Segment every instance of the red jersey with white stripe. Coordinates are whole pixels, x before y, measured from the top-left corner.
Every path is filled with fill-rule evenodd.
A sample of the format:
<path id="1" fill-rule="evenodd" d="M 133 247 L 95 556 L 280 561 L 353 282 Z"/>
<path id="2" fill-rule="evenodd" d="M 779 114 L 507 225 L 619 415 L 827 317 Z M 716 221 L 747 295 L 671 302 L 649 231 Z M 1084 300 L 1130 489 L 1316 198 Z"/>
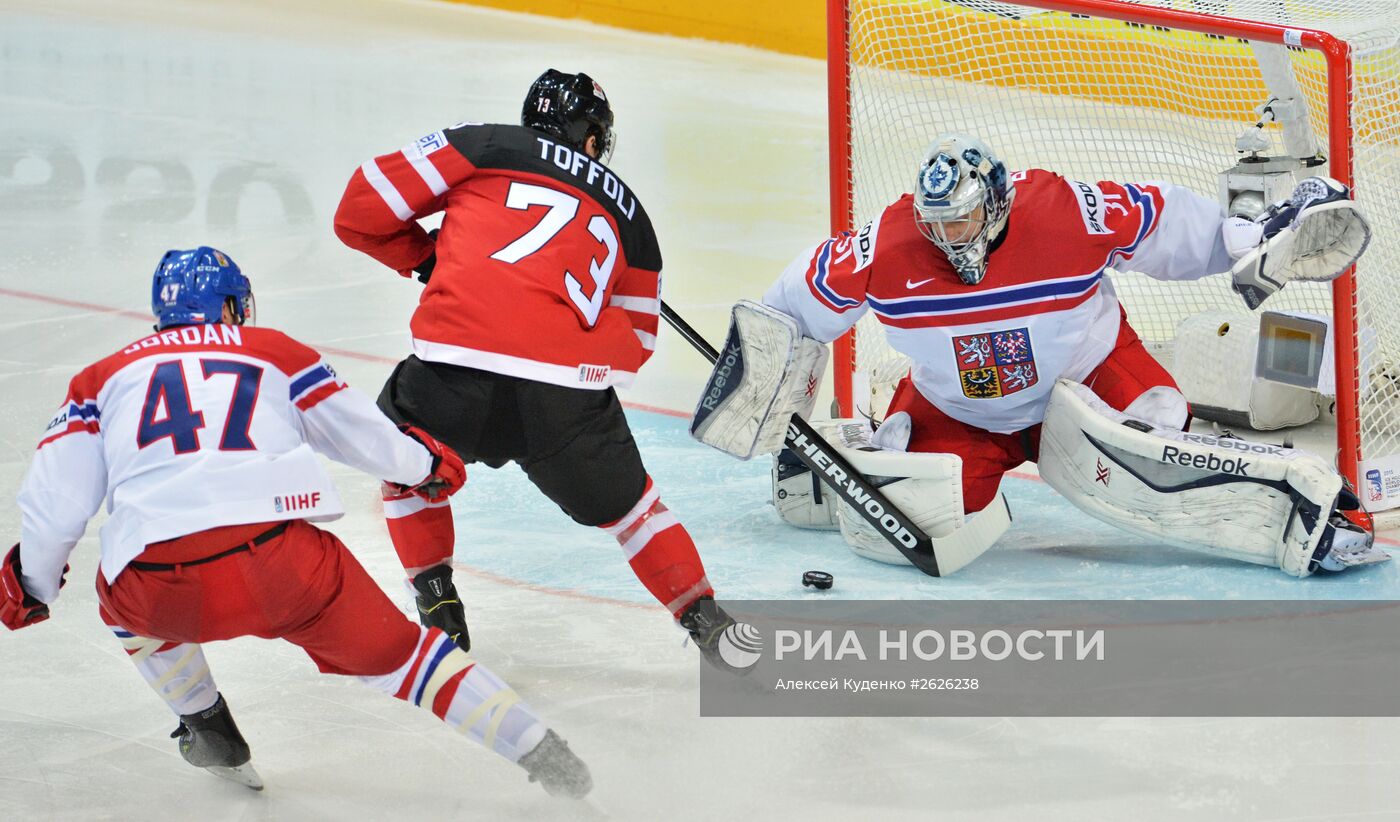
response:
<path id="1" fill-rule="evenodd" d="M 437 261 L 411 323 L 414 352 L 420 359 L 461 365 L 558 385 L 593 389 L 629 385 L 654 348 L 658 322 L 661 257 L 650 219 L 632 191 L 607 167 L 540 132 L 517 126 L 462 124 L 429 135 L 402 149 L 366 162 L 351 178 L 335 216 L 335 231 L 342 241 L 405 275 L 435 252 Z M 416 220 L 445 211 L 435 244 Z"/>
<path id="2" fill-rule="evenodd" d="M 45 432 L 20 492 L 22 564 L 25 588 L 46 603 L 57 596 L 60 572 L 73 547 L 105 499 L 110 516 L 101 531 L 102 571 L 109 583 L 149 544 L 221 526 L 296 519 L 327 521 L 343 515 L 341 502 L 315 451 L 386 480 L 412 485 L 426 478 L 433 459 L 418 442 L 400 433 L 367 397 L 348 388 L 314 350 L 275 330 L 209 324 L 177 327 L 153 334 L 86 368 L 72 379 L 67 397 Z"/>
<path id="3" fill-rule="evenodd" d="M 1231 268 L 1222 233 L 1224 214 L 1215 202 L 1168 183 L 1134 184 L 1073 182 L 1049 171 L 1033 170 L 1011 175 L 1016 194 L 1007 226 L 990 251 L 985 279 L 975 287 L 962 283 L 944 254 L 918 231 L 911 194 L 903 196 L 857 233 L 844 233 L 801 253 L 764 297 L 764 302 L 799 319 L 808 335 L 823 341 L 833 340 L 871 310 L 883 326 L 890 346 L 913 360 L 912 383 L 932 404 L 951 417 L 991 432 L 1010 433 L 1041 423 L 1050 392 L 1057 378 L 1082 380 L 1107 357 L 1117 339 L 1121 307 L 1105 273 L 1109 267 L 1137 271 L 1162 280 L 1191 280 Z"/>

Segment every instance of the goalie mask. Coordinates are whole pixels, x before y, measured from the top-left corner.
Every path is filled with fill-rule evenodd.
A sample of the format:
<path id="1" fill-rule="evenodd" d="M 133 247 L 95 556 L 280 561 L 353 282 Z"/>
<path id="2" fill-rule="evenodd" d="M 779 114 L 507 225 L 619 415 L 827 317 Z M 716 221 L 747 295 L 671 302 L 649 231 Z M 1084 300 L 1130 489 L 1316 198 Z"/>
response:
<path id="1" fill-rule="evenodd" d="M 981 140 L 963 135 L 945 134 L 935 139 L 926 153 L 914 190 L 915 219 L 920 232 L 946 255 L 961 280 L 968 285 L 977 285 L 985 276 L 988 250 L 1005 226 L 1014 194 L 1005 166 Z"/>
<path id="2" fill-rule="evenodd" d="M 583 152 L 589 135 L 595 136 L 599 162 L 606 164 L 615 148 L 614 116 L 607 98 L 600 85 L 585 73 L 569 74 L 548 68 L 532 85 L 524 101 L 521 125 L 546 133 Z"/>
<path id="3" fill-rule="evenodd" d="M 156 329 L 161 330 L 170 326 L 221 322 L 224 305 L 229 305 L 238 324 L 253 324 L 255 309 L 250 282 L 231 258 L 214 248 L 202 246 L 191 250 L 169 250 L 163 256 L 154 273 L 152 287 L 152 310 L 157 319 Z"/>

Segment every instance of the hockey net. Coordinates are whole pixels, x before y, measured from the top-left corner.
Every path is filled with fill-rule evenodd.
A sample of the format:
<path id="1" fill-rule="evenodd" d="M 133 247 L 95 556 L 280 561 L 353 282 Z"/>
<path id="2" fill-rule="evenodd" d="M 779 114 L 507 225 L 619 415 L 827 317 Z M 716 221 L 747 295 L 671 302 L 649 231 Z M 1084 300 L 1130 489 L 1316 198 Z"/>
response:
<path id="1" fill-rule="evenodd" d="M 1040 167 L 1084 180 L 1170 181 L 1215 198 L 1220 173 L 1237 163 L 1236 137 L 1261 119 L 1257 108 L 1279 93 L 1266 83 L 1261 54 L 1283 69 L 1306 99 L 1309 128 L 1326 163 L 1314 170 L 1352 183 L 1374 229 L 1372 245 L 1354 274 L 1334 284 L 1294 283 L 1266 303 L 1261 310 L 1293 309 L 1331 316 L 1338 332 L 1336 411 L 1339 468 L 1356 480 L 1358 459 L 1375 466 L 1400 453 L 1400 318 L 1395 306 L 1400 273 L 1400 0 L 1034 0 L 1032 6 L 979 0 L 829 0 L 833 224 L 838 231 L 858 227 L 911 187 L 919 160 L 933 135 L 955 130 L 982 137 L 1014 169 Z M 1170 284 L 1125 271 L 1109 273 L 1132 323 L 1149 348 L 1166 349 L 1180 320 L 1207 310 L 1246 311 L 1225 277 Z M 837 396 L 845 415 L 855 409 L 882 414 L 891 388 L 909 365 L 888 346 L 874 316 L 867 316 L 835 352 Z M 1271 123 L 1258 132 L 1282 145 L 1282 129 Z M 1364 369 L 1357 362 L 1358 334 L 1367 339 Z"/>

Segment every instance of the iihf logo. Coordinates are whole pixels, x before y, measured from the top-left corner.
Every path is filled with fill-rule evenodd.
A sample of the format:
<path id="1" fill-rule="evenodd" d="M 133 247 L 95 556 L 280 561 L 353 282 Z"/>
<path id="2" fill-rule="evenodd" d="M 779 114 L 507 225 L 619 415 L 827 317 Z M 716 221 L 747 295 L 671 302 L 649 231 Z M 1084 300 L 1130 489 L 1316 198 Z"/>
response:
<path id="1" fill-rule="evenodd" d="M 321 494 L 318 490 L 313 492 L 293 495 L 274 496 L 274 508 L 276 513 L 287 511 L 303 510 L 317 507 L 320 503 Z"/>
<path id="2" fill-rule="evenodd" d="M 1365 477 L 1366 481 L 1368 501 L 1373 502 L 1378 502 L 1382 501 L 1384 497 L 1384 493 L 1380 471 L 1375 469 L 1367 470 Z"/>
<path id="3" fill-rule="evenodd" d="M 719 654 L 725 663 L 737 669 L 746 669 L 756 664 L 761 657 L 763 646 L 762 637 L 757 628 L 747 623 L 737 622 L 725 629 L 718 643 Z"/>

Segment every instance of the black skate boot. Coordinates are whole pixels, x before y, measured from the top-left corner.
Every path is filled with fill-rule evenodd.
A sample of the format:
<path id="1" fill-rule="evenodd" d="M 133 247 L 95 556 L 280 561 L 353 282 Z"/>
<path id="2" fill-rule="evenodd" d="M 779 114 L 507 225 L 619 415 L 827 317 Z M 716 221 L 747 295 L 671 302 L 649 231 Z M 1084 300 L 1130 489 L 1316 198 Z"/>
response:
<path id="1" fill-rule="evenodd" d="M 547 730 L 544 738 L 533 750 L 521 757 L 518 763 L 528 774 L 531 782 L 538 781 L 550 795 L 581 799 L 591 791 L 592 781 L 588 768 L 569 748 L 567 743 L 552 730 Z"/>
<path id="2" fill-rule="evenodd" d="M 696 600 L 679 618 L 679 624 L 687 630 L 707 662 L 718 670 L 739 676 L 746 675 L 752 669 L 748 667 L 737 667 L 728 663 L 722 656 L 719 645 L 726 629 L 738 623 L 716 603 L 713 597 L 706 595 Z"/>
<path id="3" fill-rule="evenodd" d="M 178 740 L 179 749 L 184 759 L 191 764 L 205 769 L 217 776 L 256 790 L 263 790 L 263 781 L 250 762 L 251 756 L 250 748 L 236 726 L 225 700 L 221 694 L 215 704 L 203 712 L 180 716 L 181 724 L 170 736 Z"/>
<path id="4" fill-rule="evenodd" d="M 420 623 L 426 627 L 435 627 L 441 630 L 464 651 L 470 651 L 470 640 L 463 607 L 451 578 L 453 569 L 447 565 L 439 565 L 422 572 L 413 578 L 412 584 L 417 593 L 416 600 Z"/>

